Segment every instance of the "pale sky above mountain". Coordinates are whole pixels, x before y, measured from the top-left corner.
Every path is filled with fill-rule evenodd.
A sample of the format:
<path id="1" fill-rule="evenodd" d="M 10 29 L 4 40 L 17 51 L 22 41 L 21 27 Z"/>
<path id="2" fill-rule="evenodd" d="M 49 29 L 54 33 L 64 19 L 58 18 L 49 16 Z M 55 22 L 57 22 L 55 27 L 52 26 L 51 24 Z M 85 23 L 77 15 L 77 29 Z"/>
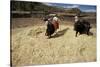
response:
<path id="1" fill-rule="evenodd" d="M 82 11 L 87 12 L 96 12 L 96 6 L 94 5 L 85 5 L 73 4 L 69 4 L 57 3 L 43 3 L 50 6 L 53 6 L 65 8 L 78 8 Z"/>

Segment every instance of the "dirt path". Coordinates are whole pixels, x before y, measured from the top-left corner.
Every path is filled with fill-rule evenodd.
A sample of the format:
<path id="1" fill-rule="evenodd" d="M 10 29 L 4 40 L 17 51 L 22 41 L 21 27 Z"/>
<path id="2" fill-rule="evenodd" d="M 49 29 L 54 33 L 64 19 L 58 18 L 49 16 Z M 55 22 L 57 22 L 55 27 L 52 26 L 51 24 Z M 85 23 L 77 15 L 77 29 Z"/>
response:
<path id="1" fill-rule="evenodd" d="M 12 39 L 11 43 L 12 41 L 11 47 L 12 45 L 11 51 L 12 49 L 12 64 L 15 65 L 29 65 L 36 64 L 34 65 L 41 64 L 55 64 L 62 63 L 79 62 L 83 62 L 96 61 L 96 35 L 95 31 L 96 33 L 96 28 L 92 28 L 91 31 L 92 33 L 93 31 L 93 35 L 92 36 L 88 36 L 84 34 L 82 35 L 78 35 L 78 37 L 75 37 L 75 31 L 73 31 L 73 27 L 71 26 L 62 25 L 61 24 L 60 29 L 56 35 L 52 36 L 52 38 L 50 39 L 46 39 L 48 38 L 44 35 L 45 31 L 45 27 L 43 26 L 38 26 L 22 28 L 17 28 L 12 30 Z"/>

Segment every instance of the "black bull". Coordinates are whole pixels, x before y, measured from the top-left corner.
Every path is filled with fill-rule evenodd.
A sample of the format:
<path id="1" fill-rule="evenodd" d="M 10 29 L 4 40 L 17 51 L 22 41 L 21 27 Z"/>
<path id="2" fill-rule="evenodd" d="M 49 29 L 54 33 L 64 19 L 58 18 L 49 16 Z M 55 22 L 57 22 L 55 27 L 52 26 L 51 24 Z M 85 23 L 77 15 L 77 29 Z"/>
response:
<path id="1" fill-rule="evenodd" d="M 55 32 L 55 30 L 54 26 L 50 20 L 47 19 L 49 18 L 44 18 L 44 21 L 48 21 L 47 27 L 45 35 L 49 37 L 50 39 L 51 35 Z"/>
<path id="2" fill-rule="evenodd" d="M 46 32 L 46 37 L 47 35 L 50 39 L 51 36 L 55 31 L 54 25 L 50 22 L 48 22 Z"/>
<path id="3" fill-rule="evenodd" d="M 75 22 L 74 27 L 75 32 L 76 30 L 76 36 L 75 34 L 76 38 L 79 31 L 79 34 L 87 33 L 85 34 L 89 35 L 90 27 L 91 29 L 90 23 L 85 20 L 81 20 L 83 21 L 79 21 Z"/>

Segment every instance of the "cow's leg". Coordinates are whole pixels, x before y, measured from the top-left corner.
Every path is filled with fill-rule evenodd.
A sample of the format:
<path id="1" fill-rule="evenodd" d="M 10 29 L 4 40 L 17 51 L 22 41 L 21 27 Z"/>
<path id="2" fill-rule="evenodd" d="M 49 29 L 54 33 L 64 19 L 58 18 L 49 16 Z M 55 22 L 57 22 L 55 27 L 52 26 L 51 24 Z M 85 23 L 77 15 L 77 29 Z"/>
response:
<path id="1" fill-rule="evenodd" d="M 47 32 L 46 31 L 45 36 L 47 36 Z"/>
<path id="2" fill-rule="evenodd" d="M 78 31 L 76 31 L 76 35 L 75 35 L 77 38 Z"/>
<path id="3" fill-rule="evenodd" d="M 87 29 L 87 35 L 89 35 L 89 29 Z"/>
<path id="4" fill-rule="evenodd" d="M 79 36 L 80 35 L 83 33 L 79 32 Z"/>
<path id="5" fill-rule="evenodd" d="M 83 32 L 81 31 L 79 32 L 80 36 Z"/>

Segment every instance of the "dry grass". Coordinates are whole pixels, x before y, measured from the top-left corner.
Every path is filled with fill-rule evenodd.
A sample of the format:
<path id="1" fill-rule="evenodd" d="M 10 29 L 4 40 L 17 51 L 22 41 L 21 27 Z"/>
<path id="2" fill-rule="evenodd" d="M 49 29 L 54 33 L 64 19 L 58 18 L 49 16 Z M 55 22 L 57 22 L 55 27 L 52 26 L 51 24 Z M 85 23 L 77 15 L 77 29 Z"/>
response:
<path id="1" fill-rule="evenodd" d="M 75 31 L 73 31 L 73 27 L 72 26 L 62 25 L 59 27 L 61 28 L 57 35 L 54 36 L 50 39 L 46 39 L 48 38 L 44 35 L 45 31 L 45 27 L 43 26 L 35 26 L 31 27 L 21 28 L 12 29 L 12 39 L 11 43 L 12 49 L 11 47 L 12 55 L 12 65 L 18 66 L 19 65 L 29 65 L 36 64 L 34 65 L 41 64 L 51 64 L 66 63 L 83 62 L 91 62 L 96 61 L 96 35 L 95 31 L 96 33 L 96 28 L 92 28 L 91 31 L 92 33 L 93 31 L 93 35 L 89 36 L 85 35 L 86 34 L 80 35 L 77 36 L 79 37 L 75 37 Z"/>

